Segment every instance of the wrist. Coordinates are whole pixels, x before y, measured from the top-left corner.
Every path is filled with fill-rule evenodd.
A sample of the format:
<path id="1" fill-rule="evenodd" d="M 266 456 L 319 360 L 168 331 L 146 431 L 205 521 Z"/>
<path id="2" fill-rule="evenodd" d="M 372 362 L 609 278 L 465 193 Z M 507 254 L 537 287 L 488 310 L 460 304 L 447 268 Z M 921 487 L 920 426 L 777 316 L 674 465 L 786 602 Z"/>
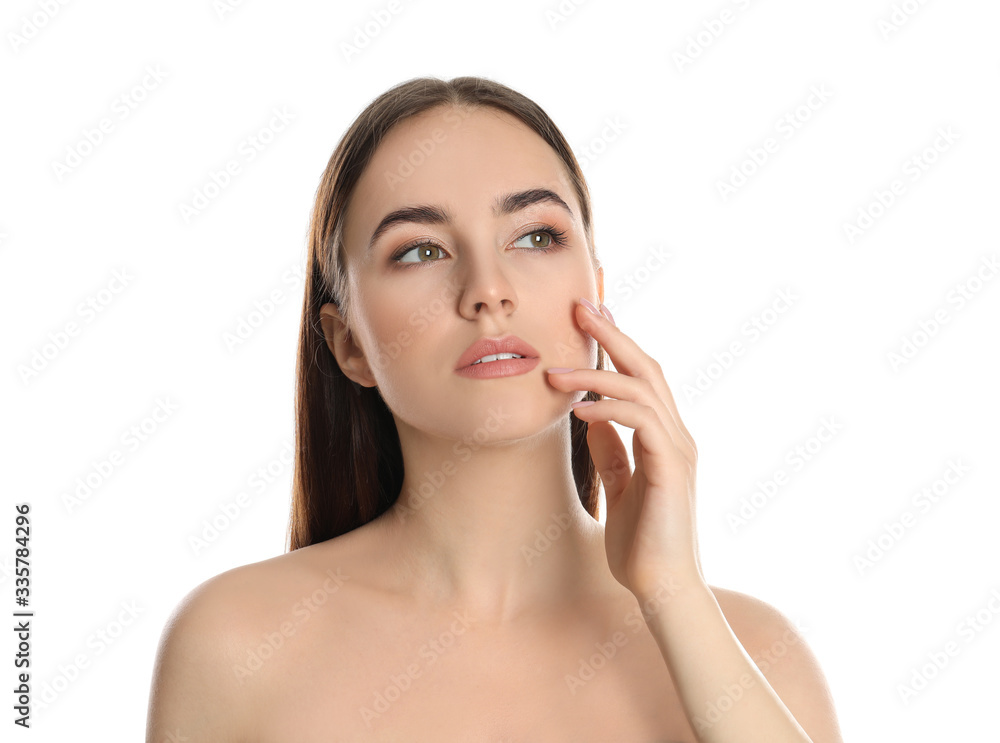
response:
<path id="1" fill-rule="evenodd" d="M 714 594 L 699 572 L 695 570 L 665 570 L 660 573 L 655 581 L 644 583 L 632 591 L 643 610 L 643 614 L 647 618 L 651 615 L 671 610 L 684 604 L 689 605 L 693 602 L 702 602 L 708 600 L 715 602 Z"/>

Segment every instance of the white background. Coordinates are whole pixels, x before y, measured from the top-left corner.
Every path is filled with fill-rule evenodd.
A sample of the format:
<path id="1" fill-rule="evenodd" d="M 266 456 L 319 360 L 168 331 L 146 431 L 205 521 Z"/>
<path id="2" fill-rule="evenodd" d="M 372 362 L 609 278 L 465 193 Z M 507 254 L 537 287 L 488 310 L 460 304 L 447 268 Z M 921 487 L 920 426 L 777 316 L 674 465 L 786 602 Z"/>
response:
<path id="1" fill-rule="evenodd" d="M 759 596 L 799 624 L 829 680 L 846 740 L 982 740 L 995 734 L 1000 613 L 997 392 L 1000 279 L 983 261 L 996 260 L 1000 113 L 996 32 L 1000 7 L 991 2 L 621 2 L 477 4 L 426 0 L 356 4 L 247 1 L 224 13 L 222 3 L 17 2 L 3 6 L 0 236 L 4 482 L 0 552 L 3 607 L 13 607 L 14 502 L 32 504 L 33 693 L 52 699 L 20 737 L 56 741 L 88 729 L 107 741 L 142 738 L 155 647 L 168 615 L 187 592 L 213 574 L 283 552 L 291 473 L 281 454 L 292 442 L 294 370 L 308 219 L 319 178 L 341 134 L 374 96 L 413 76 L 487 75 L 530 96 L 550 114 L 583 161 L 593 197 L 597 243 L 617 324 L 660 362 L 699 450 L 699 532 L 703 566 L 709 583 Z M 242 492 L 250 501 L 230 527 L 197 554 L 188 540 Z M 242 169 L 200 213 L 187 221 L 180 212 L 230 159 Z M 899 689 L 951 641 L 959 650 L 908 704 Z M 245 342 L 231 349 L 224 339 L 277 289 L 283 300 Z M 124 459 L 82 502 L 69 508 L 64 497 L 117 450 Z M 778 148 L 725 199 L 718 189 L 771 137 Z M 294 117 L 251 161 L 244 145 L 283 107 Z M 121 439 L 166 400 L 176 408 L 133 449 Z M 14 683 L 12 632 L 4 640 L 3 689 Z M 853 241 L 844 231 L 866 209 L 878 217 Z M 789 476 L 769 497 L 751 496 L 781 468 Z M 105 117 L 113 129 L 88 151 L 86 134 Z M 880 536 L 885 550 L 865 568 L 856 562 Z M 886 209 L 875 198 L 896 180 L 903 189 Z M 940 487 L 952 461 L 968 469 L 956 482 Z M 274 482 L 260 490 L 250 478 L 270 465 Z M 785 458 L 800 445 L 810 452 L 802 468 Z M 4 728 L 12 727 L 12 694 L 3 697 Z M 725 368 L 718 360 L 737 341 L 743 349 Z M 768 329 L 757 338 L 743 331 L 757 317 Z M 917 496 L 940 480 L 938 503 Z M 907 338 L 920 348 L 896 365 Z M 939 309 L 948 319 L 922 334 Z M 743 498 L 748 521 L 733 529 Z M 971 292 L 963 305 L 953 300 L 960 285 Z M 56 349 L 70 322 L 79 332 Z M 101 312 L 80 312 L 93 297 Z M 701 395 L 687 394 L 707 374 Z M 836 433 L 816 437 L 829 420 Z"/>

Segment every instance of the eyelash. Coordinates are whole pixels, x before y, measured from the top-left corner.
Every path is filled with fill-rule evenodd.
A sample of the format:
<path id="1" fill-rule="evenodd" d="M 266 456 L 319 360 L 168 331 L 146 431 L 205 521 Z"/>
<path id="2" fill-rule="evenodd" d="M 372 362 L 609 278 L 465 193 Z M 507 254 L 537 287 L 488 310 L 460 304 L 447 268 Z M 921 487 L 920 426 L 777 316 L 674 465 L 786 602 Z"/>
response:
<path id="1" fill-rule="evenodd" d="M 542 227 L 526 232 L 515 240 L 516 242 L 530 235 L 542 233 L 549 234 L 554 244 L 544 247 L 529 248 L 528 251 L 545 253 L 564 248 L 567 243 L 565 230 L 560 230 L 550 225 L 543 225 Z M 391 262 L 406 268 L 423 263 L 430 263 L 438 261 L 426 261 L 404 262 L 400 260 L 402 256 L 417 248 L 428 246 L 434 246 L 442 249 L 440 245 L 432 241 L 426 240 L 403 247 L 390 258 Z"/>

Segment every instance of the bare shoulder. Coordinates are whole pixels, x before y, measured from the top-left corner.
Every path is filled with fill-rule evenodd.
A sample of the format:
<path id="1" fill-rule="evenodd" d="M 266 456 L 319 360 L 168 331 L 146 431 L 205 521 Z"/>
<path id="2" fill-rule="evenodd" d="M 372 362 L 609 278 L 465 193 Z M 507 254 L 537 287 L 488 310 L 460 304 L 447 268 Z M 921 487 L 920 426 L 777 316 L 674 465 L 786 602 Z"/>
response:
<path id="1" fill-rule="evenodd" d="M 236 741 L 242 737 L 241 714 L 247 707 L 246 694 L 230 682 L 228 667 L 234 659 L 235 639 L 239 634 L 242 616 L 236 604 L 240 598 L 239 585 L 246 580 L 247 569 L 237 568 L 205 581 L 190 591 L 172 612 L 161 634 L 154 667 L 148 708 L 146 737 L 147 743 L 176 740 L 203 740 Z"/>
<path id="2" fill-rule="evenodd" d="M 710 587 L 730 626 L 744 648 L 784 704 L 815 743 L 843 743 L 836 716 L 833 698 L 818 660 L 806 642 L 800 629 L 773 605 L 747 594 L 714 586 Z"/>
<path id="3" fill-rule="evenodd" d="M 262 643 L 278 646 L 288 626 L 307 618 L 337 592 L 347 579 L 339 563 L 329 561 L 346 552 L 339 539 L 231 569 L 208 579 L 193 588 L 177 605 L 162 630 L 153 673 L 147 720 L 146 743 L 177 740 L 204 741 L 237 741 L 251 738 L 255 713 L 266 696 L 271 674 L 255 672 L 261 668 Z"/>
<path id="4" fill-rule="evenodd" d="M 787 630 L 796 631 L 795 625 L 774 606 L 760 599 L 748 594 L 715 586 L 710 587 L 731 626 L 738 635 L 737 626 L 745 632 L 755 629 L 770 632 L 780 629 L 779 635 Z"/>

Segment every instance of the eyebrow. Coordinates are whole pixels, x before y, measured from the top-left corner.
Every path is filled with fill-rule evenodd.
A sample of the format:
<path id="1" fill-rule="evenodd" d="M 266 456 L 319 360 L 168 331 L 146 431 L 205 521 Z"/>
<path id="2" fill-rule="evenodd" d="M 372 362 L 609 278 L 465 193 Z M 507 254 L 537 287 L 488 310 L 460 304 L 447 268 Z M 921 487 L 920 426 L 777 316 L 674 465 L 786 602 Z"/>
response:
<path id="1" fill-rule="evenodd" d="M 370 252 L 379 238 L 392 227 L 404 223 L 429 224 L 433 225 L 444 224 L 452 224 L 452 218 L 448 211 L 440 207 L 431 205 L 406 206 L 385 215 L 375 228 L 366 251 Z M 545 188 L 535 188 L 518 192 L 514 192 L 498 196 L 493 203 L 493 215 L 499 217 L 511 214 L 538 203 L 552 203 L 564 209 L 571 219 L 575 219 L 573 212 L 565 201 L 553 191 Z"/>

